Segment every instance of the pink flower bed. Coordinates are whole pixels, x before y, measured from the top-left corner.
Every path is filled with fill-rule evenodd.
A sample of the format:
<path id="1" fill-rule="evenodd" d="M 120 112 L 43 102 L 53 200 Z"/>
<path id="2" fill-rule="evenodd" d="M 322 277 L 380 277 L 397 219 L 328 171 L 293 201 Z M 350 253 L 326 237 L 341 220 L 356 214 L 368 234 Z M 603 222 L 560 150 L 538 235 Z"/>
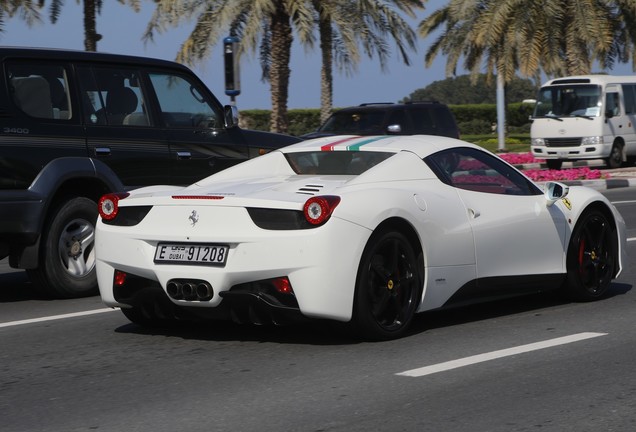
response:
<path id="1" fill-rule="evenodd" d="M 509 163 L 515 165 L 521 164 L 538 163 L 544 162 L 544 159 L 535 159 L 531 152 L 525 153 L 498 153 L 497 156 Z"/>
<path id="2" fill-rule="evenodd" d="M 531 180 L 540 182 L 547 181 L 580 180 L 592 180 L 610 178 L 609 174 L 605 174 L 598 170 L 586 167 L 578 168 L 558 170 L 552 170 L 532 169 L 523 171 Z M 535 159 L 531 152 L 525 153 L 498 153 L 497 155 L 504 160 L 512 165 L 516 165 L 536 163 L 543 163 L 545 159 Z"/>
<path id="3" fill-rule="evenodd" d="M 586 166 L 581 168 L 577 168 L 560 170 L 541 170 L 537 169 L 527 170 L 523 170 L 524 174 L 534 181 L 540 182 L 547 181 L 578 180 L 591 180 L 605 178 L 609 178 L 609 174 L 604 174 L 600 171 L 595 169 L 590 169 Z"/>

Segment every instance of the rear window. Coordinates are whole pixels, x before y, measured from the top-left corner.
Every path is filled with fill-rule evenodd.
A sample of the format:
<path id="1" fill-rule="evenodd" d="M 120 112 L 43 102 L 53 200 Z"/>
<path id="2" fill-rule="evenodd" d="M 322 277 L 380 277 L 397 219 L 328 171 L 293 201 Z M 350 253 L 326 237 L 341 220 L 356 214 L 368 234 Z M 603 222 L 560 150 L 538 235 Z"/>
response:
<path id="1" fill-rule="evenodd" d="M 389 152 L 345 151 L 313 151 L 311 152 L 298 152 L 284 154 L 292 168 L 297 174 L 304 175 L 316 174 L 323 175 L 358 175 L 369 169 L 395 154 Z"/>
<path id="2" fill-rule="evenodd" d="M 366 110 L 356 111 L 348 110 L 334 113 L 319 130 L 319 132 L 325 132 L 343 134 L 359 134 L 363 135 L 374 134 L 384 134 L 383 125 L 386 114 L 386 110 Z"/>

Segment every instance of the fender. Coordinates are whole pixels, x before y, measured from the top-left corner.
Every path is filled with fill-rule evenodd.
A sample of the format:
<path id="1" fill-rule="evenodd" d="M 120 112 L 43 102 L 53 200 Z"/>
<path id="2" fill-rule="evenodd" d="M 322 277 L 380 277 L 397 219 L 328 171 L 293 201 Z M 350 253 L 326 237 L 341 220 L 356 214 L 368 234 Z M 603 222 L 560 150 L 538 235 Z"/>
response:
<path id="1" fill-rule="evenodd" d="M 53 160 L 44 167 L 26 191 L 11 194 L 5 201 L 0 197 L 0 219 L 7 222 L 0 236 L 10 238 L 9 243 L 10 266 L 16 268 L 30 269 L 38 267 L 39 253 L 39 246 L 44 224 L 56 194 L 67 182 L 93 179 L 102 186 L 90 191 L 78 191 L 78 195 L 88 195 L 94 198 L 106 191 L 125 191 L 125 187 L 113 171 L 104 163 L 95 159 L 83 157 L 66 157 Z"/>

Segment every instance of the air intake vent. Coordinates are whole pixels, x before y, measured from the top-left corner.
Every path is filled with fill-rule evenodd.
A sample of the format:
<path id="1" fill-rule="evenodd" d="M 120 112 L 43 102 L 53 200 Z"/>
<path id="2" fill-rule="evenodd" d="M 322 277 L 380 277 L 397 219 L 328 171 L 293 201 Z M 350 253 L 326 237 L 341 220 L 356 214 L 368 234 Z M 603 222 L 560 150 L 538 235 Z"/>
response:
<path id="1" fill-rule="evenodd" d="M 298 189 L 297 193 L 302 194 L 311 195 L 315 195 L 321 192 L 321 191 L 324 186 L 325 185 L 321 185 L 309 184 Z"/>

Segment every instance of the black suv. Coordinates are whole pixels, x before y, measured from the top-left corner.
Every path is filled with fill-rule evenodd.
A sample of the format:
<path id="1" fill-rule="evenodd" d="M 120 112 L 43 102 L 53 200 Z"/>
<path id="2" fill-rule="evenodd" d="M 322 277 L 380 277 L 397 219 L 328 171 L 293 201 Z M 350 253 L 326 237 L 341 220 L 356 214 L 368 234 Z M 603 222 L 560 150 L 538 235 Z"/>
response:
<path id="1" fill-rule="evenodd" d="M 295 137 L 240 129 L 237 125 L 237 110 L 233 107 L 223 106 L 190 69 L 174 62 L 121 55 L 41 49 L 0 48 L 1 71 L 0 86 L 0 260 L 8 256 L 10 267 L 26 269 L 36 286 L 58 297 L 73 297 L 96 294 L 97 290 L 94 251 L 94 225 L 97 218 L 97 202 L 101 194 L 155 184 L 187 185 L 234 164 L 298 141 Z"/>
<path id="2" fill-rule="evenodd" d="M 301 136 L 306 139 L 324 136 L 345 134 L 360 135 L 412 135 L 417 134 L 436 135 L 459 138 L 459 131 L 454 117 L 447 105 L 437 102 L 415 102 L 403 104 L 381 103 L 363 104 L 359 106 L 341 109 L 333 113 L 317 131 Z"/>

